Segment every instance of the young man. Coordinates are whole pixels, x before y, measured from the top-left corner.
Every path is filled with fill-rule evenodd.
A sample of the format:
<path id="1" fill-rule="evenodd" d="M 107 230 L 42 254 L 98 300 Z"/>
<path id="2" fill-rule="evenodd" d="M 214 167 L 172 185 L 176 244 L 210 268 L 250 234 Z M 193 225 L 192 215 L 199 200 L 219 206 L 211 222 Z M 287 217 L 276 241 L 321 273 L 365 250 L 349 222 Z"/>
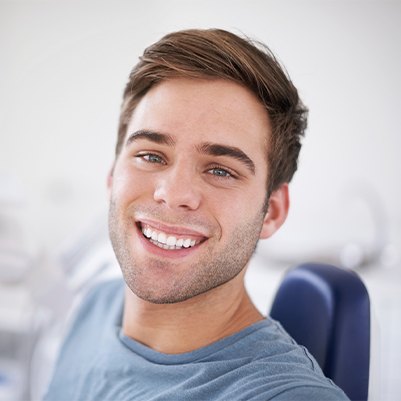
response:
<path id="1" fill-rule="evenodd" d="M 103 284 L 88 295 L 63 346 L 46 399 L 55 400 L 346 400 L 344 393 L 324 377 L 314 359 L 285 333 L 279 324 L 261 315 L 252 303 L 244 287 L 244 276 L 247 266 L 259 240 L 270 237 L 285 221 L 289 206 L 288 184 L 296 170 L 301 138 L 306 125 L 306 112 L 293 85 L 267 48 L 222 30 L 189 30 L 169 34 L 147 49 L 132 72 L 124 94 L 114 165 L 109 177 L 110 201 L 109 224 L 110 238 L 126 283 L 114 282 Z"/>

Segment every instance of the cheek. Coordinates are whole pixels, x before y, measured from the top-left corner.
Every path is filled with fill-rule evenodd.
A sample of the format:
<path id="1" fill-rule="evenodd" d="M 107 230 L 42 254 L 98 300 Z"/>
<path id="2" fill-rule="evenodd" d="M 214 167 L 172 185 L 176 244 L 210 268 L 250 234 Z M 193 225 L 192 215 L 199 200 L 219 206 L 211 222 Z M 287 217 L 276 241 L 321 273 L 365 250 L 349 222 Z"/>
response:
<path id="1" fill-rule="evenodd" d="M 112 189 L 111 194 L 113 199 L 118 201 L 122 203 L 128 203 L 144 194 L 151 193 L 153 184 L 151 179 L 148 177 L 144 177 L 139 173 L 132 168 L 117 165 L 114 172 L 113 176 Z"/>
<path id="2" fill-rule="evenodd" d="M 243 220 L 255 215 L 257 213 L 263 209 L 266 195 L 265 191 L 258 187 L 252 188 L 247 187 L 241 190 L 224 193 L 220 193 L 218 197 L 215 201 L 216 206 L 224 213 L 228 214 L 235 223 L 235 219 Z"/>
<path id="3" fill-rule="evenodd" d="M 237 191 L 222 191 L 208 198 L 208 204 L 209 210 L 215 218 L 222 231 L 225 235 L 234 233 L 235 234 L 240 226 L 246 225 L 250 222 L 255 220 L 255 216 L 258 216 L 258 222 L 262 217 L 262 212 L 265 199 L 265 195 L 264 191 L 254 189 L 254 191 L 248 188 Z"/>

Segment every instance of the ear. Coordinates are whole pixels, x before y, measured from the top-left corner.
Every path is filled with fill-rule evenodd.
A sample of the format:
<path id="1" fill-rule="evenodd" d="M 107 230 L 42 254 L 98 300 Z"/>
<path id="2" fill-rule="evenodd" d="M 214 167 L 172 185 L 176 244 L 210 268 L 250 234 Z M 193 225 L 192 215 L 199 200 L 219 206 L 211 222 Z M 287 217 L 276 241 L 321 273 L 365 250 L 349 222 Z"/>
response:
<path id="1" fill-rule="evenodd" d="M 260 239 L 266 239 L 272 236 L 281 226 L 285 221 L 287 217 L 289 209 L 289 190 L 288 185 L 289 184 L 285 183 L 272 193 L 269 199 L 268 209 L 265 216 L 262 228 L 260 235 Z"/>
<path id="2" fill-rule="evenodd" d="M 114 162 L 110 169 L 108 174 L 107 177 L 107 189 L 110 195 L 111 188 L 113 183 L 113 176 L 115 164 L 115 162 Z"/>

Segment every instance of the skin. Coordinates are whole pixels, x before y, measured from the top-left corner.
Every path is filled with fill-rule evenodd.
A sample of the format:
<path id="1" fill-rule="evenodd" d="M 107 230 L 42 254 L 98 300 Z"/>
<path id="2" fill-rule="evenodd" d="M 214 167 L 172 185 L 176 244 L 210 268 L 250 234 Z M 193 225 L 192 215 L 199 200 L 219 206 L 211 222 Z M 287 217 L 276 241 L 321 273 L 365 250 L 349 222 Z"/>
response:
<path id="1" fill-rule="evenodd" d="M 124 334 L 158 351 L 166 353 L 179 353 L 191 351 L 239 331 L 263 318 L 252 303 L 244 287 L 244 273 L 259 239 L 269 238 L 285 222 L 289 205 L 288 187 L 285 183 L 271 195 L 266 213 L 266 186 L 268 170 L 266 152 L 268 140 L 271 130 L 268 115 L 262 105 L 252 93 L 238 84 L 224 80 L 197 80 L 180 78 L 162 82 L 151 89 L 139 103 L 131 118 L 124 145 L 116 160 L 108 181 L 110 196 L 109 228 L 112 243 L 126 282 L 125 301 L 122 326 Z M 142 234 L 141 227 L 148 227 L 178 237 L 196 239 L 197 245 L 192 248 L 179 250 L 164 250 L 149 242 Z"/>

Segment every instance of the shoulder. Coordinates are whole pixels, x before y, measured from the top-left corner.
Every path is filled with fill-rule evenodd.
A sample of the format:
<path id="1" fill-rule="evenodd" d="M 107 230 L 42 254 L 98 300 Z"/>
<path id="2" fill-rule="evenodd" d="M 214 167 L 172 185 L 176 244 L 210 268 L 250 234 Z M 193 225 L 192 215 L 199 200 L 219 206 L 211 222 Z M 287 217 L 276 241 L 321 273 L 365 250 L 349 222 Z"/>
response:
<path id="1" fill-rule="evenodd" d="M 335 386 L 330 387 L 316 386 L 299 386 L 293 388 L 289 390 L 284 391 L 272 398 L 273 401 L 350 401 L 349 399 L 341 389 Z"/>
<path id="2" fill-rule="evenodd" d="M 122 291 L 124 287 L 124 283 L 123 279 L 120 278 L 104 281 L 99 282 L 88 290 L 87 294 L 83 297 L 83 304 L 89 304 L 95 300 L 102 300 L 106 302 L 113 298 L 117 294 Z"/>
<path id="3" fill-rule="evenodd" d="M 282 327 L 279 323 L 271 319 L 267 319 L 253 326 L 253 330 L 251 330 L 234 344 L 232 348 L 226 352 L 236 358 L 241 355 L 243 359 L 243 363 L 240 368 L 242 372 L 237 383 L 246 395 L 248 400 L 306 400 L 310 401 L 317 400 L 321 401 L 326 400 L 348 400 L 344 393 L 329 379 L 325 377 L 316 361 L 305 348 L 297 344 Z"/>
<path id="4" fill-rule="evenodd" d="M 118 325 L 123 307 L 124 297 L 124 283 L 122 279 L 114 279 L 98 283 L 88 290 L 83 296 L 77 309 L 73 316 L 66 335 L 64 339 L 64 346 L 75 339 L 78 339 L 80 343 L 85 339 L 93 335 L 98 336 L 100 330 L 104 330 L 113 329 L 115 325 Z"/>
<path id="5" fill-rule="evenodd" d="M 270 318 L 267 318 L 249 327 L 236 335 L 235 341 L 231 349 L 235 350 L 253 360 L 269 362 L 270 365 L 272 361 L 283 362 L 299 362 L 314 370 L 321 371 L 318 365 L 306 349 L 298 344 L 284 329 L 280 323 Z"/>
<path id="6" fill-rule="evenodd" d="M 81 315 L 86 314 L 90 311 L 92 313 L 97 310 L 102 311 L 109 309 L 113 307 L 113 305 L 120 304 L 123 298 L 124 288 L 124 283 L 122 279 L 112 279 L 114 280 L 104 281 L 97 284 L 90 289 L 88 291 L 84 297 L 78 310 L 77 317 Z"/>

